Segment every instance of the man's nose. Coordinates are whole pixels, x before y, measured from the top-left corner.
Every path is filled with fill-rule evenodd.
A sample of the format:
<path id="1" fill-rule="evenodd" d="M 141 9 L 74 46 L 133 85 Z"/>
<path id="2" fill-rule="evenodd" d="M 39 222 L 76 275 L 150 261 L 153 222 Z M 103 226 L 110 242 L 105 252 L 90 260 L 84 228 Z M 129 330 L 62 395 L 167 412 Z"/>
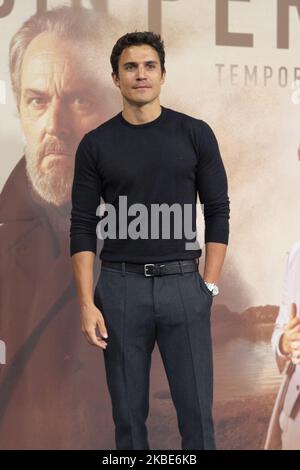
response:
<path id="1" fill-rule="evenodd" d="M 68 113 L 66 107 L 61 102 L 57 101 L 53 101 L 48 108 L 47 113 L 46 132 L 50 135 L 65 135 L 69 133 L 68 128 L 69 130 L 69 124 L 70 120 L 69 120 L 67 115 Z M 70 118 L 71 120 L 71 115 Z"/>
<path id="2" fill-rule="evenodd" d="M 146 77 L 145 73 L 145 69 L 143 65 L 141 64 L 142 65 L 138 66 L 137 71 L 137 77 L 140 79 L 142 79 Z"/>

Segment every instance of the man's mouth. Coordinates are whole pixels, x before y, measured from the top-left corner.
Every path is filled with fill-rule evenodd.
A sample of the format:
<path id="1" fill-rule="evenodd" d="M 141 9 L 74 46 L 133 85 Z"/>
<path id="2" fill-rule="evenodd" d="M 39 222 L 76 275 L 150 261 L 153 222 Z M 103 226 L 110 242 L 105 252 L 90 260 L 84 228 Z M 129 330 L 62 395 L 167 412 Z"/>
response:
<path id="1" fill-rule="evenodd" d="M 49 151 L 51 152 L 47 152 L 44 156 L 46 157 L 47 156 L 54 156 L 67 157 L 71 156 L 71 154 L 66 152 L 59 152 Z"/>

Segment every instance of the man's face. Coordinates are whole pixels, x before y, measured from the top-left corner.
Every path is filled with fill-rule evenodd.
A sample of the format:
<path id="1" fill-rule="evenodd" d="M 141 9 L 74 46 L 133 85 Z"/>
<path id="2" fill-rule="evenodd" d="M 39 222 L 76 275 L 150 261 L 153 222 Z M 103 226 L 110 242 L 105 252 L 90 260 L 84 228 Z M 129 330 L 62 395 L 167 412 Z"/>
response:
<path id="1" fill-rule="evenodd" d="M 161 67 L 157 51 L 152 47 L 148 45 L 141 45 L 137 46 L 131 46 L 123 50 L 120 56 L 118 69 L 119 73 L 119 78 L 112 72 L 112 77 L 115 85 L 119 87 L 122 95 L 124 99 L 133 104 L 141 105 L 152 102 L 157 99 L 160 93 L 161 87 L 165 80 L 165 73 L 161 75 Z"/>
<path id="2" fill-rule="evenodd" d="M 74 158 L 78 145 L 84 134 L 100 124 L 105 114 L 102 104 L 101 80 L 97 70 L 92 70 L 94 64 L 97 69 L 96 61 L 91 60 L 87 46 L 80 48 L 75 46 L 53 34 L 47 33 L 42 33 L 31 42 L 26 50 L 23 61 L 21 74 L 20 115 L 22 129 L 26 143 L 25 150 L 26 166 L 29 177 L 36 192 L 45 200 L 59 206 L 70 201 L 74 167 Z"/>

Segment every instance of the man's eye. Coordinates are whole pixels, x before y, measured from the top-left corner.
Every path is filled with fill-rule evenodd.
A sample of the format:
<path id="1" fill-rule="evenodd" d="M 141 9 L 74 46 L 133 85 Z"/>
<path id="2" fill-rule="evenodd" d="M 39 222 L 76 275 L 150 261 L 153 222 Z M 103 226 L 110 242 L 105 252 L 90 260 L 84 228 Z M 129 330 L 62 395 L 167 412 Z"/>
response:
<path id="1" fill-rule="evenodd" d="M 155 68 L 155 64 L 148 64 L 148 67 L 151 68 Z"/>
<path id="2" fill-rule="evenodd" d="M 82 104 L 86 104 L 88 100 L 86 98 L 80 97 L 76 97 L 74 100 L 75 103 L 82 105 Z"/>
<path id="3" fill-rule="evenodd" d="M 132 69 L 134 67 L 131 65 L 127 65 L 126 68 L 126 70 Z"/>
<path id="4" fill-rule="evenodd" d="M 27 104 L 32 104 L 34 106 L 40 106 L 46 103 L 45 99 L 38 97 L 33 97 L 35 98 L 31 98 L 27 100 Z"/>
<path id="5" fill-rule="evenodd" d="M 85 97 L 75 97 L 73 100 L 73 104 L 76 106 L 81 107 L 85 107 L 90 105 L 91 104 L 91 100 L 89 98 Z"/>

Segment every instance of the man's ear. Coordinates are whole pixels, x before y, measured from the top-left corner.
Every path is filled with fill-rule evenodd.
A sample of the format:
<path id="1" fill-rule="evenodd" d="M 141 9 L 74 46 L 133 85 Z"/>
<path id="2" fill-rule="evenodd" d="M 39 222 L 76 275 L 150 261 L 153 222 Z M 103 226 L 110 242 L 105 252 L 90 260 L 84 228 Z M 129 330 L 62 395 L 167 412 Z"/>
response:
<path id="1" fill-rule="evenodd" d="M 161 84 L 164 84 L 166 76 L 166 71 L 164 71 L 161 77 Z"/>
<path id="2" fill-rule="evenodd" d="M 111 74 L 113 82 L 114 82 L 115 86 L 119 87 L 120 86 L 119 84 L 119 80 L 116 74 L 114 73 L 116 72 L 112 72 Z"/>

